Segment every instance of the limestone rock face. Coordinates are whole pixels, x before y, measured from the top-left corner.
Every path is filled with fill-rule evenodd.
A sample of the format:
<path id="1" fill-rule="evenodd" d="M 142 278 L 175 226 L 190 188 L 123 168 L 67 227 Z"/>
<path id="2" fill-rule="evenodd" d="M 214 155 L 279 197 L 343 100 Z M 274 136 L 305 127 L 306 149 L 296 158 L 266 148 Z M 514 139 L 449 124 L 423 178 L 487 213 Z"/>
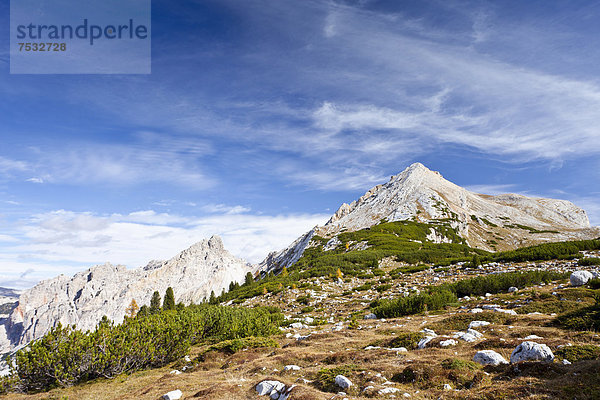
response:
<path id="1" fill-rule="evenodd" d="M 470 246 L 489 251 L 500 251 L 547 242 L 571 240 L 592 239 L 600 237 L 600 228 L 591 226 L 584 210 L 565 200 L 534 198 L 513 194 L 493 196 L 471 192 L 443 178 L 439 172 L 432 171 L 416 162 L 399 174 L 394 176 L 386 183 L 375 186 L 354 202 L 342 205 L 324 226 L 315 228 L 284 250 L 270 255 L 260 266 L 267 269 L 291 265 L 298 260 L 314 235 L 330 238 L 343 231 L 354 231 L 374 226 L 383 220 L 390 221 L 412 220 L 425 223 L 435 220 L 446 220 Z M 451 241 L 442 234 L 432 228 L 426 239 L 437 244 Z"/>
<path id="2" fill-rule="evenodd" d="M 260 270 L 266 271 L 290 266 L 300 258 L 306 248 L 310 247 L 311 240 L 315 233 L 315 228 L 297 239 L 288 247 L 278 252 L 271 252 L 266 258 L 266 259 L 259 264 Z"/>
<path id="3" fill-rule="evenodd" d="M 128 270 L 123 266 L 107 264 L 95 266 L 70 278 L 63 275 L 42 282 L 21 294 L 18 305 L 12 312 L 3 327 L 10 343 L 0 341 L 0 353 L 4 353 L 16 346 L 24 344 L 42 336 L 60 322 L 63 325 L 73 325 L 82 330 L 93 329 L 104 315 L 117 323 L 123 322 L 126 309 L 134 299 L 139 306 L 149 304 L 153 293 L 156 289 L 163 297 L 168 286 L 173 288 L 176 302 L 187 304 L 199 302 L 213 291 L 218 295 L 234 281 L 242 283 L 247 272 L 253 271 L 251 265 L 231 255 L 224 247 L 220 237 L 214 236 L 193 245 L 166 262 L 153 261 L 145 267 Z"/>

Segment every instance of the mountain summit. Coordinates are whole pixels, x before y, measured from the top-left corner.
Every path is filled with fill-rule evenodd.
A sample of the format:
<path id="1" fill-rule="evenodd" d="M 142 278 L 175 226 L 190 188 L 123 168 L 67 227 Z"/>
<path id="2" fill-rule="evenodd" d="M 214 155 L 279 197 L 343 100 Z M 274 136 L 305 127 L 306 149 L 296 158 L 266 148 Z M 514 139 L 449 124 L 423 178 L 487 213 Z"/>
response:
<path id="1" fill-rule="evenodd" d="M 274 266 L 289 266 L 299 259 L 314 235 L 329 238 L 345 231 L 355 231 L 373 226 L 384 220 L 389 222 L 407 220 L 426 223 L 445 222 L 463 238 L 469 246 L 491 251 L 508 250 L 524 246 L 553 241 L 578 240 L 598 237 L 600 229 L 591 227 L 585 211 L 568 201 L 542 198 L 533 198 L 515 194 L 493 196 L 471 192 L 447 180 L 438 172 L 430 170 L 421 163 L 414 163 L 386 183 L 375 186 L 358 199 L 349 204 L 343 203 L 324 226 L 315 228 L 278 253 L 271 253 L 261 265 L 268 269 Z M 440 243 L 448 240 L 432 226 L 428 239 Z"/>
<path id="2" fill-rule="evenodd" d="M 167 261 L 153 261 L 144 267 L 128 270 L 124 266 L 107 264 L 95 266 L 72 277 L 61 275 L 55 278 L 43 281 L 21 294 L 18 305 L 0 327 L 0 354 L 11 350 L 14 346 L 27 343 L 42 336 L 59 322 L 63 325 L 74 325 L 83 331 L 93 329 L 104 315 L 117 323 L 123 322 L 127 308 L 134 299 L 139 306 L 149 304 L 154 291 L 158 291 L 163 297 L 168 286 L 173 288 L 176 302 L 197 303 L 210 296 L 212 290 L 218 295 L 232 282 L 243 282 L 246 273 L 252 271 L 251 265 L 231 255 L 224 247 L 220 237 L 212 236 L 193 245 Z"/>

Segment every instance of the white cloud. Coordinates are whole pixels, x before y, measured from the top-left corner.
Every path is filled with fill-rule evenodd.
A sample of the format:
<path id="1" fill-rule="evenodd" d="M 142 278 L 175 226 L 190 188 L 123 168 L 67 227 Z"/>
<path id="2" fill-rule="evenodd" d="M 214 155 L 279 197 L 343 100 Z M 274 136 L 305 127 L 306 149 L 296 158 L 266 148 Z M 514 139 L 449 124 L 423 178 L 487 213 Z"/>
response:
<path id="1" fill-rule="evenodd" d="M 386 181 L 389 177 L 383 176 L 377 168 L 332 168 L 326 171 L 323 171 L 315 169 L 311 170 L 307 169 L 296 172 L 292 167 L 282 166 L 281 169 L 289 178 L 295 184 L 303 185 L 322 190 L 365 190 L 369 187 Z"/>
<path id="2" fill-rule="evenodd" d="M 50 146 L 35 150 L 36 162 L 29 168 L 40 175 L 26 179 L 31 183 L 105 184 L 131 185 L 160 182 L 187 186 L 202 190 L 215 184 L 202 170 L 201 164 L 198 159 L 209 152 L 208 147 L 198 140 L 189 140 L 183 141 L 173 137 L 172 143 L 168 144 L 166 138 L 157 139 L 154 135 L 144 134 L 138 136 L 138 141 L 127 145 L 85 142 L 69 144 L 60 148 L 54 148 Z"/>
<path id="3" fill-rule="evenodd" d="M 108 226 L 109 222 L 108 218 L 94 216 L 92 213 L 79 213 L 63 210 L 58 210 L 49 213 L 41 214 L 34 216 L 33 220 L 37 223 L 38 227 L 45 230 L 63 232 L 73 232 L 90 231 L 94 232 L 102 230 Z"/>
<path id="4" fill-rule="evenodd" d="M 17 242 L 20 240 L 15 237 L 9 235 L 1 234 L 0 235 L 0 242 Z"/>
<path id="5" fill-rule="evenodd" d="M 0 172 L 4 172 L 4 173 L 12 171 L 26 171 L 29 169 L 29 165 L 25 161 L 14 160 L 0 156 Z"/>
<path id="6" fill-rule="evenodd" d="M 234 206 L 230 206 L 223 204 L 212 204 L 201 207 L 204 211 L 211 213 L 215 213 L 236 214 L 248 213 L 252 209 L 239 205 Z"/>
<path id="7" fill-rule="evenodd" d="M 18 287 L 28 286 L 33 278 L 40 279 L 47 278 L 69 271 L 81 270 L 107 261 L 132 267 L 142 266 L 152 259 L 168 259 L 196 242 L 215 234 L 222 236 L 226 248 L 233 254 L 254 263 L 261 261 L 268 252 L 283 249 L 299 236 L 318 224 L 325 223 L 329 215 L 319 214 L 294 214 L 273 216 L 230 213 L 225 207 L 221 213 L 200 217 L 187 217 L 155 212 L 151 210 L 126 214 L 114 214 L 107 216 L 61 210 L 37 215 L 21 227 L 24 239 L 7 249 L 0 258 L 0 269 L 5 268 L 0 276 L 0 284 L 12 281 L 13 287 L 19 280 L 20 271 L 35 269 L 35 274 L 27 275 L 27 282 L 18 283 Z"/>
<path id="8" fill-rule="evenodd" d="M 510 158 L 534 158 L 551 160 L 600 153 L 600 117 L 597 111 L 600 107 L 600 87 L 594 82 L 581 81 L 499 61 L 464 45 L 412 37 L 390 26 L 383 16 L 366 18 L 361 14 L 348 9 L 344 16 L 336 18 L 336 27 L 340 32 L 333 43 L 352 55 L 349 65 L 358 65 L 366 72 L 384 66 L 382 74 L 377 74 L 375 79 L 365 76 L 364 83 L 373 85 L 363 97 L 370 97 L 370 102 L 329 102 L 314 111 L 315 124 L 324 129 L 339 131 L 346 129 L 374 130 L 387 129 L 399 131 L 410 130 L 424 143 L 431 142 L 467 145 L 488 153 L 503 154 Z M 419 84 L 445 94 L 436 107 L 426 107 L 428 90 L 417 90 L 408 95 L 406 89 Z M 394 97 L 387 88 L 401 88 Z M 375 96 L 376 89 L 381 92 L 380 96 Z"/>

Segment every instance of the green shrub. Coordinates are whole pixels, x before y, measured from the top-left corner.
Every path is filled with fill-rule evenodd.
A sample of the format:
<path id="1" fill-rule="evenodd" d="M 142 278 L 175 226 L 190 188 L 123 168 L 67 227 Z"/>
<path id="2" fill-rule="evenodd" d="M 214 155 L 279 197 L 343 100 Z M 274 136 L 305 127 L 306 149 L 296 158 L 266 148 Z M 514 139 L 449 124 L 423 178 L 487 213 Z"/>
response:
<path id="1" fill-rule="evenodd" d="M 514 320 L 514 317 L 504 313 L 492 312 L 487 311 L 480 313 L 462 313 L 453 315 L 439 321 L 428 324 L 426 327 L 437 332 L 444 331 L 449 331 L 466 330 L 472 321 L 486 321 L 495 324 L 503 324 L 510 323 L 510 321 Z"/>
<path id="2" fill-rule="evenodd" d="M 435 372 L 432 368 L 428 367 L 418 367 L 408 366 L 401 372 L 394 375 L 391 380 L 397 382 L 406 384 L 413 383 L 420 384 L 431 380 L 435 376 Z"/>
<path id="3" fill-rule="evenodd" d="M 18 382 L 17 377 L 14 375 L 10 375 L 6 376 L 0 376 L 0 395 L 2 395 L 15 390 Z"/>
<path id="4" fill-rule="evenodd" d="M 372 284 L 367 282 L 367 283 L 361 285 L 354 288 L 354 291 L 363 291 L 368 290 L 372 288 Z"/>
<path id="5" fill-rule="evenodd" d="M 284 315 L 259 308 L 251 309 L 203 305 L 187 307 L 180 311 L 169 311 L 138 318 L 126 318 L 122 324 L 116 325 L 104 319 L 93 332 L 83 332 L 59 325 L 47 334 L 16 353 L 14 359 L 13 373 L 18 379 L 17 388 L 24 391 L 46 390 L 54 387 L 64 387 L 100 377 L 108 378 L 146 368 L 159 367 L 184 356 L 191 345 L 204 341 L 220 341 L 251 336 L 265 336 L 279 332 L 278 327 Z"/>
<path id="6" fill-rule="evenodd" d="M 339 392 L 340 388 L 335 384 L 335 377 L 338 375 L 343 375 L 347 377 L 354 371 L 358 368 L 354 365 L 345 365 L 332 368 L 323 368 L 318 371 L 316 381 L 315 379 L 315 384 L 319 389 L 323 391 L 334 392 Z"/>
<path id="7" fill-rule="evenodd" d="M 575 362 L 583 360 L 592 360 L 600 358 L 600 347 L 593 345 L 575 345 L 571 346 L 566 346 L 562 347 L 555 352 L 555 356 L 561 360 L 565 359 L 571 362 Z"/>
<path id="8" fill-rule="evenodd" d="M 380 285 L 375 288 L 377 292 L 381 293 L 386 291 L 390 289 L 393 286 L 390 284 L 383 284 L 381 285 Z"/>
<path id="9" fill-rule="evenodd" d="M 444 308 L 448 304 L 457 302 L 457 298 L 453 293 L 447 290 L 436 290 L 429 293 L 414 294 L 406 297 L 400 297 L 395 299 L 379 301 L 372 311 L 380 318 L 391 318 L 420 313 L 429 310 L 436 310 Z"/>
<path id="10" fill-rule="evenodd" d="M 600 289 L 600 279 L 598 278 L 593 278 L 588 281 L 587 284 L 590 289 Z"/>
<path id="11" fill-rule="evenodd" d="M 519 272 L 503 273 L 487 275 L 459 281 L 451 284 L 443 285 L 449 290 L 455 293 L 457 297 L 470 296 L 479 296 L 488 293 L 498 293 L 505 292 L 512 286 L 520 288 L 542 283 L 548 283 L 555 280 L 566 279 L 570 273 L 560 273 L 552 271 L 528 271 L 526 272 Z"/>
<path id="12" fill-rule="evenodd" d="M 596 331 L 600 330 L 600 305 L 596 304 L 591 306 L 586 307 L 560 315 L 554 320 L 554 323 L 562 328 L 570 330 L 588 331 Z"/>
<path id="13" fill-rule="evenodd" d="M 578 261 L 578 265 L 583 266 L 595 266 L 600 265 L 600 258 L 598 257 L 585 257 L 587 258 L 583 258 Z"/>
<path id="14" fill-rule="evenodd" d="M 518 249 L 495 254 L 495 255 L 489 259 L 496 261 L 511 262 L 537 261 L 575 257 L 580 251 L 589 250 L 600 250 L 600 239 L 595 240 L 571 241 L 563 242 L 547 243 Z"/>
<path id="15" fill-rule="evenodd" d="M 455 370 L 476 370 L 481 369 L 481 366 L 473 361 L 454 358 L 449 358 L 442 361 L 441 364 L 444 369 Z"/>

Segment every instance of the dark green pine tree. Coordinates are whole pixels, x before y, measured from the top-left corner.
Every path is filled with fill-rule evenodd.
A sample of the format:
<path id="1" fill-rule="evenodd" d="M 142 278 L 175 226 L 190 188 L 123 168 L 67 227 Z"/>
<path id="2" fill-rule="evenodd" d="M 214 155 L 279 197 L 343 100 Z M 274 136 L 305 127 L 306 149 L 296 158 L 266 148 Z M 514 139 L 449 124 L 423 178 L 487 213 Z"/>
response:
<path id="1" fill-rule="evenodd" d="M 150 304 L 150 308 L 149 310 L 150 314 L 156 314 L 160 312 L 161 310 L 161 297 L 158 291 L 154 291 Z"/>
<path id="2" fill-rule="evenodd" d="M 210 297 L 209 300 L 209 304 L 217 304 L 217 299 L 214 292 L 215 291 L 211 291 Z"/>
<path id="3" fill-rule="evenodd" d="M 175 310 L 176 306 L 174 295 L 174 293 L 172 287 L 168 287 L 166 291 L 163 303 L 163 310 Z"/>
<path id="4" fill-rule="evenodd" d="M 252 284 L 253 282 L 254 284 L 254 278 L 251 272 L 248 272 L 246 275 L 245 279 L 245 283 L 243 284 L 247 285 L 247 286 Z"/>
<path id="5" fill-rule="evenodd" d="M 146 305 L 142 305 L 136 315 L 136 317 L 144 317 L 149 315 L 150 314 L 149 309 L 150 308 Z"/>

